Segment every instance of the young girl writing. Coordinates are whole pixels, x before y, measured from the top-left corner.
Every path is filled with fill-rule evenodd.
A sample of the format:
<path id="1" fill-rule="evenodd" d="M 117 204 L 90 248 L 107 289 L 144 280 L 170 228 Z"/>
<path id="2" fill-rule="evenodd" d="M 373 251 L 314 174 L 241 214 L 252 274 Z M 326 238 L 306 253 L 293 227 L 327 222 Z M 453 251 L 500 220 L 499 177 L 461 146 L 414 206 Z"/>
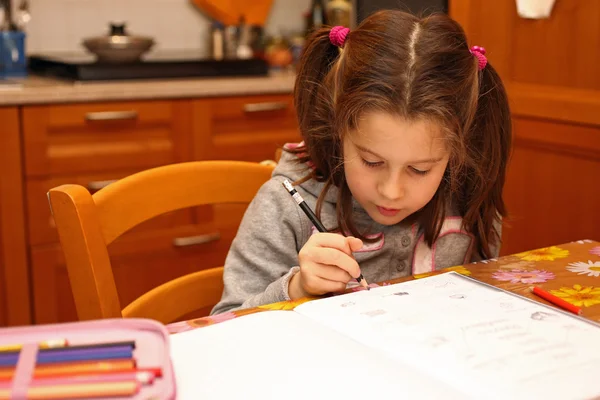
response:
<path id="1" fill-rule="evenodd" d="M 263 186 L 247 209 L 225 263 L 223 297 L 213 310 L 212 314 L 307 296 L 342 291 L 362 273 L 367 282 L 377 282 L 498 256 L 500 246 L 501 218 L 506 215 L 502 194 L 511 141 L 510 113 L 504 87 L 481 47 L 469 47 L 462 27 L 445 15 L 434 15 L 421 19 L 403 12 L 386 10 L 373 14 L 354 31 L 341 27 L 316 31 L 308 41 L 300 62 L 295 88 L 295 104 L 303 142 L 297 145 L 287 145 L 270 181 Z M 286 178 L 295 183 L 297 190 L 330 232 L 318 232 L 281 184 Z"/>

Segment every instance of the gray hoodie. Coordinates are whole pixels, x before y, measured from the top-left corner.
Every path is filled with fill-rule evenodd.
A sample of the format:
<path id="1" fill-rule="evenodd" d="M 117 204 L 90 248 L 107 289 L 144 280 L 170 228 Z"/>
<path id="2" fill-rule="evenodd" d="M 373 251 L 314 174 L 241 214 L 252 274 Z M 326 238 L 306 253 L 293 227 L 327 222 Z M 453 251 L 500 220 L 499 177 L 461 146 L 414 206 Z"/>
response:
<path id="1" fill-rule="evenodd" d="M 221 300 L 213 309 L 211 315 L 282 301 L 289 300 L 288 288 L 289 280 L 298 270 L 298 253 L 316 229 L 282 185 L 285 178 L 293 182 L 307 175 L 307 166 L 296 163 L 294 155 L 284 151 L 271 179 L 262 186 L 246 211 L 225 262 L 224 275 L 224 290 Z M 422 232 L 416 224 L 401 223 L 391 226 L 376 224 L 358 204 L 354 201 L 354 221 L 358 229 L 368 228 L 378 240 L 373 243 L 367 243 L 354 255 L 367 282 L 374 283 L 467 263 L 478 260 L 473 249 L 474 237 L 460 229 L 462 220 L 459 216 L 450 216 L 445 219 L 440 236 L 431 248 L 424 242 Z M 337 226 L 335 208 L 337 190 L 333 188 L 327 192 L 321 211 L 321 220 L 328 230 Z M 325 184 L 312 180 L 295 187 L 310 207 L 315 211 L 316 201 Z M 493 251 L 496 258 L 498 251 L 496 247 Z"/>

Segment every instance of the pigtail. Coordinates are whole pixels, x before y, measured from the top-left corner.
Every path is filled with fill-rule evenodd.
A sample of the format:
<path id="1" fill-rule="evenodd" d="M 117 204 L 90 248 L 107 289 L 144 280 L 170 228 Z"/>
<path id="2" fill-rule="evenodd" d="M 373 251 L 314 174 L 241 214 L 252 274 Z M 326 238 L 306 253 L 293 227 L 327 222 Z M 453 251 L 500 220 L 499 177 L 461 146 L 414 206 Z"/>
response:
<path id="1" fill-rule="evenodd" d="M 481 257 L 485 259 L 492 257 L 492 248 L 500 248 L 500 233 L 493 227 L 502 223 L 502 217 L 508 216 L 502 193 L 505 181 L 506 167 L 510 154 L 512 138 L 512 127 L 507 95 L 503 84 L 495 69 L 488 62 L 485 67 L 477 71 L 479 88 L 476 111 L 466 137 L 467 149 L 471 165 L 464 177 L 462 196 L 464 223 L 466 229 L 477 237 L 478 241 L 477 249 Z"/>
<path id="2" fill-rule="evenodd" d="M 340 49 L 332 44 L 329 37 L 330 29 L 322 28 L 312 33 L 308 39 L 299 62 L 294 91 L 294 99 L 299 128 L 305 145 L 292 150 L 298 157 L 300 163 L 310 162 L 314 167 L 311 174 L 307 179 L 312 178 L 321 181 L 332 175 L 331 163 L 321 162 L 328 159 L 327 150 L 338 146 L 333 146 L 333 141 L 339 140 L 333 129 L 334 117 L 334 96 L 330 74 L 332 66 L 339 57 Z"/>
<path id="3" fill-rule="evenodd" d="M 337 89 L 336 80 L 336 73 L 341 52 L 340 47 L 332 43 L 330 37 L 331 29 L 323 28 L 312 33 L 308 40 L 301 56 L 296 78 L 294 92 L 294 98 L 299 128 L 305 145 L 288 150 L 297 155 L 297 162 L 302 164 L 307 163 L 312 167 L 308 175 L 296 183 L 300 183 L 312 179 L 321 182 L 325 182 L 324 188 L 317 201 L 316 208 L 316 214 L 320 217 L 323 202 L 326 194 L 332 186 L 341 187 L 345 186 L 344 179 L 341 149 L 341 137 L 335 125 L 335 105 Z M 346 221 L 342 220 L 342 228 L 346 228 Z M 355 229 L 349 230 L 354 233 Z M 349 211 L 345 210 L 344 215 Z"/>

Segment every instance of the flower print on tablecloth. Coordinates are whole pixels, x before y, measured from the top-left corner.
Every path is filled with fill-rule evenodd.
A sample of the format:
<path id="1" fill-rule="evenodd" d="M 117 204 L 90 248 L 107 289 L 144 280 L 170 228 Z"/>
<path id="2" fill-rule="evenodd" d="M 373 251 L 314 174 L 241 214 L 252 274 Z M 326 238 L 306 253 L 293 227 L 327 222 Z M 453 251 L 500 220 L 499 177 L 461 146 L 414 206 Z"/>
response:
<path id="1" fill-rule="evenodd" d="M 596 246 L 589 250 L 590 254 L 600 256 L 600 246 Z"/>
<path id="2" fill-rule="evenodd" d="M 565 258 L 569 256 L 569 251 L 556 246 L 547 247 L 515 254 L 515 256 L 523 260 L 530 261 L 553 261 L 557 259 Z"/>
<path id="3" fill-rule="evenodd" d="M 418 279 L 427 277 L 448 272 L 453 271 L 466 276 L 470 276 L 471 275 L 471 271 L 466 268 L 465 266 L 461 265 L 460 266 L 456 266 L 444 268 L 439 270 L 413 275 L 413 278 Z"/>
<path id="4" fill-rule="evenodd" d="M 576 273 L 580 275 L 584 275 L 596 277 L 600 277 L 600 261 L 594 262 L 590 260 L 587 262 L 578 262 L 570 263 L 566 268 L 570 271 Z"/>
<path id="5" fill-rule="evenodd" d="M 549 292 L 578 307 L 589 307 L 600 303 L 600 287 L 588 286 L 582 286 L 576 283 L 572 288 L 568 287 L 562 287 L 557 290 L 552 290 Z"/>
<path id="6" fill-rule="evenodd" d="M 513 284 L 521 283 L 523 284 L 544 283 L 551 279 L 555 279 L 555 274 L 549 271 L 539 270 L 519 270 L 515 269 L 510 271 L 504 271 L 500 270 L 493 273 L 492 276 L 495 279 L 502 281 L 509 281 Z"/>

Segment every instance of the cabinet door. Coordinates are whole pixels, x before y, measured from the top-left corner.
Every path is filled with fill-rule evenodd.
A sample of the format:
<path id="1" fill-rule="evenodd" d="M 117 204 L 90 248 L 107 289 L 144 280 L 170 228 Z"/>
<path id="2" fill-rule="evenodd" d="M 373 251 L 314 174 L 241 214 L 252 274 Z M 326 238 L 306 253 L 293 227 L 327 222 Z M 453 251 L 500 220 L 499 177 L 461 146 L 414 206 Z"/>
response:
<path id="1" fill-rule="evenodd" d="M 216 206 L 211 223 L 201 223 L 160 230 L 146 230 L 124 235 L 109 246 L 112 267 L 122 308 L 147 291 L 165 282 L 195 271 L 223 265 L 225 258 L 235 234 L 245 207 L 240 205 Z M 36 323 L 47 323 L 73 321 L 77 318 L 70 285 L 62 251 L 58 244 L 35 246 L 31 252 L 32 274 L 34 301 L 34 317 Z M 211 310 L 202 310 L 205 315 Z"/>
<path id="2" fill-rule="evenodd" d="M 18 110 L 16 107 L 0 107 L 0 326 L 9 325 L 21 325 L 30 323 L 31 319 L 30 308 L 29 271 L 27 263 L 26 250 L 21 157 L 22 151 L 20 141 Z"/>
<path id="3" fill-rule="evenodd" d="M 504 230 L 502 253 L 507 254 L 579 239 L 596 239 L 600 237 L 600 210 L 598 200 L 600 196 L 600 120 L 600 54 L 597 50 L 600 43 L 600 31 L 597 27 L 600 16 L 600 1 L 556 1 L 549 18 L 537 20 L 525 19 L 518 15 L 515 1 L 461 0 L 450 2 L 450 14 L 465 28 L 470 44 L 484 46 L 491 64 L 497 69 L 507 87 L 514 124 L 514 146 L 505 188 L 505 197 L 510 215 Z"/>

